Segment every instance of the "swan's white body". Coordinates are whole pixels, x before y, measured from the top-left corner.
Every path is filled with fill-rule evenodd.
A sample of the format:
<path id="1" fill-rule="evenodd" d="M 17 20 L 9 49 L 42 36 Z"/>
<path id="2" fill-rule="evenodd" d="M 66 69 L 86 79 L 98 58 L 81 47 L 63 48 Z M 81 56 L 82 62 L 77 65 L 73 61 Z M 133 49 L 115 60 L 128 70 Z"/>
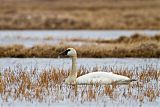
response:
<path id="1" fill-rule="evenodd" d="M 77 78 L 77 71 L 76 67 L 77 63 L 76 64 L 77 55 L 76 50 L 72 48 L 68 48 L 65 52 L 61 53 L 63 54 L 71 57 L 72 59 L 72 69 L 69 74 L 69 75 L 65 80 L 66 83 L 69 84 L 81 84 L 79 85 L 88 84 L 98 84 L 96 83 L 103 84 L 110 84 L 114 83 L 121 84 L 127 84 L 133 81 L 135 81 L 125 76 L 119 75 L 109 72 L 92 72 L 81 76 Z"/>
<path id="2" fill-rule="evenodd" d="M 76 79 L 76 83 L 79 84 L 95 84 L 97 83 L 102 84 L 111 84 L 115 82 L 118 84 L 127 84 L 130 80 L 129 78 L 124 76 L 115 74 L 110 72 L 92 72 L 81 76 Z"/>

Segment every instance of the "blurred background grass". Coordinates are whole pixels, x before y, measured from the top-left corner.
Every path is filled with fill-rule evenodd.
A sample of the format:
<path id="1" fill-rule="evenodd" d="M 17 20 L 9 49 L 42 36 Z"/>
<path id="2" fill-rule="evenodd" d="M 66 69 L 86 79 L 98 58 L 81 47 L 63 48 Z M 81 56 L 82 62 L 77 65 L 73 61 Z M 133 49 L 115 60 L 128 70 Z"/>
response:
<path id="1" fill-rule="evenodd" d="M 160 0 L 0 0 L 0 29 L 160 29 Z"/>

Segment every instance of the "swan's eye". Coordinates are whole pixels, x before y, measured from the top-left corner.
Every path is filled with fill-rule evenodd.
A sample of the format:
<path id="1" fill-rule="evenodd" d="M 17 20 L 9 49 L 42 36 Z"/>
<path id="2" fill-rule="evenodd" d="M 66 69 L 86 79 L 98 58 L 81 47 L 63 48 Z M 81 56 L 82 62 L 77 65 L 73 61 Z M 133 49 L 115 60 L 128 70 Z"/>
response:
<path id="1" fill-rule="evenodd" d="M 67 52 L 71 50 L 69 49 L 66 50 Z"/>
<path id="2" fill-rule="evenodd" d="M 68 49 L 64 51 L 64 55 L 67 55 L 69 51 L 70 51 L 72 50 Z"/>

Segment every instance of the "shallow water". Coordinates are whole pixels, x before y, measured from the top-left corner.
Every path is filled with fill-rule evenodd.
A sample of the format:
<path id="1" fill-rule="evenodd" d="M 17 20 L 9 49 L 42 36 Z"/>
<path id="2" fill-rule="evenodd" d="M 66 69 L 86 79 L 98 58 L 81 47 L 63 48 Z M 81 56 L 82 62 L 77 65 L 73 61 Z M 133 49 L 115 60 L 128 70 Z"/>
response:
<path id="1" fill-rule="evenodd" d="M 156 34 L 160 34 L 160 30 L 154 31 L 147 30 L 139 31 L 128 31 L 111 30 L 103 31 L 78 30 L 70 31 L 62 30 L 46 31 L 42 31 L 38 30 L 38 31 L 27 30 L 23 31 L 24 30 L 20 30 L 16 31 L 0 31 L 0 45 L 22 44 L 26 46 L 32 46 L 36 44 L 58 44 L 60 39 L 69 38 L 78 38 L 76 37 L 85 38 L 99 38 L 112 39 L 117 38 L 123 35 L 128 36 L 130 36 L 135 33 L 139 33 L 146 34 L 152 36 Z M 108 97 L 104 95 L 105 96 L 101 96 L 97 97 L 97 101 L 86 102 L 82 103 L 79 101 L 79 97 L 76 97 L 78 100 L 75 102 L 65 99 L 64 101 L 51 102 L 47 103 L 43 102 L 38 102 L 33 100 L 32 102 L 22 101 L 14 101 L 11 99 L 7 102 L 3 102 L 1 98 L 0 97 L 0 102 L 1 106 L 6 107 L 6 106 L 11 107 L 13 106 L 18 107 L 26 107 L 30 106 L 35 107 L 39 107 L 48 106 L 46 107 L 55 106 L 64 107 L 64 106 L 68 107 L 72 106 L 87 107 L 95 106 L 94 107 L 100 106 L 99 107 L 105 106 L 116 107 L 140 107 L 138 106 L 148 107 L 152 106 L 153 107 L 159 107 L 160 97 L 157 98 L 156 101 L 152 102 L 144 101 L 141 106 L 141 104 L 132 99 L 128 98 L 129 99 L 121 98 L 117 100 L 119 101 L 108 99 Z M 160 62 L 159 58 L 78 58 L 77 62 L 78 64 L 78 69 L 82 66 L 87 68 L 91 68 L 96 67 L 100 70 L 104 68 L 104 67 L 107 68 L 124 69 L 126 68 L 132 71 L 136 69 L 140 70 L 149 66 L 153 67 L 158 70 L 160 70 Z M 0 58 L 0 71 L 3 72 L 4 70 L 9 68 L 14 70 L 22 68 L 22 69 L 29 70 L 36 68 L 37 68 L 39 72 L 43 71 L 43 69 L 49 69 L 53 67 L 57 69 L 69 69 L 71 66 L 71 60 L 68 58 Z M 127 87 L 119 87 L 118 89 L 120 94 L 123 94 L 123 90 Z M 65 94 L 69 92 L 63 91 L 66 89 L 62 90 L 61 91 L 62 96 L 68 96 Z M 53 97 L 46 96 L 46 99 L 50 101 Z M 60 92 L 57 90 L 52 92 L 54 93 L 53 94 Z M 138 92 L 136 95 L 143 94 Z M 136 88 L 133 90 L 137 92 L 137 89 Z M 156 83 L 154 81 L 151 85 Z M 121 97 L 120 95 L 118 98 Z M 82 43 L 77 43 L 80 44 Z"/>
<path id="2" fill-rule="evenodd" d="M 100 69 L 104 67 L 120 68 L 125 68 L 129 69 L 142 68 L 147 66 L 151 66 L 157 69 L 160 69 L 160 59 L 158 58 L 78 58 L 77 63 L 78 63 L 78 67 L 82 66 L 88 68 L 98 67 Z M 68 58 L 0 58 L 0 67 L 1 71 L 3 69 L 10 68 L 12 69 L 21 67 L 22 68 L 27 68 L 29 69 L 34 68 L 38 68 L 39 72 L 40 71 L 43 69 L 48 69 L 52 67 L 57 68 L 69 69 L 71 65 L 71 60 Z"/>
<path id="3" fill-rule="evenodd" d="M 18 44 L 22 44 L 29 47 L 34 45 L 41 44 L 55 44 L 59 43 L 61 39 L 72 38 L 91 38 L 108 39 L 113 39 L 117 38 L 121 36 L 130 36 L 133 34 L 138 33 L 153 36 L 156 34 L 160 34 L 160 30 L 5 30 L 1 30 L 0 33 L 0 45 L 5 45 Z M 78 43 L 75 44 L 84 44 L 80 42 Z M 74 42 L 73 42 L 70 44 L 74 44 Z"/>
<path id="4" fill-rule="evenodd" d="M 104 39 L 102 38 L 108 39 L 117 38 L 121 36 L 131 36 L 133 34 L 138 33 L 152 36 L 156 34 L 160 34 L 160 30 L 5 30 L 1 30 L 0 33 L 0 37 L 6 37 L 4 36 L 13 37 L 21 36 L 24 37 L 32 37 L 36 38 L 37 37 L 42 39 L 43 38 L 45 37 L 43 36 L 50 36 L 56 38 L 73 38 L 77 37 L 82 38 L 99 38 Z"/>
<path id="5" fill-rule="evenodd" d="M 154 80 L 153 80 L 149 82 L 145 82 L 145 84 L 142 90 L 139 90 L 139 88 L 135 86 L 136 82 L 132 84 L 133 88 L 131 88 L 132 95 L 129 97 L 125 97 L 124 93 L 127 94 L 128 92 L 128 86 L 119 86 L 114 90 L 113 94 L 116 95 L 116 99 L 108 97 L 110 96 L 103 93 L 105 88 L 100 86 L 99 88 L 93 86 L 93 90 L 95 90 L 96 96 L 96 100 L 92 100 L 90 101 L 86 100 L 88 93 L 89 86 L 78 86 L 78 89 L 76 97 L 73 90 L 75 89 L 68 88 L 70 87 L 65 84 L 61 84 L 63 85 L 57 84 L 57 87 L 51 86 L 53 87 L 49 87 L 50 95 L 46 94 L 48 90 L 44 89 L 44 91 L 45 91 L 43 96 L 44 100 L 43 102 L 39 102 L 38 100 L 34 99 L 30 101 L 26 101 L 22 96 L 23 100 L 18 100 L 18 99 L 14 101 L 12 97 L 6 102 L 3 102 L 2 98 L 0 96 L 0 103 L 2 107 L 45 107 L 43 106 L 50 107 L 54 106 L 59 107 L 91 107 L 102 107 L 106 106 L 113 107 L 150 107 L 150 106 L 155 107 L 159 107 L 160 98 L 158 95 L 156 98 L 153 102 L 148 101 L 148 98 L 145 96 L 143 103 L 138 100 L 139 96 L 143 96 L 147 89 L 144 87 L 148 87 L 151 86 L 154 90 L 155 91 L 160 89 L 156 86 L 158 86 L 158 82 Z M 100 69 L 104 67 L 112 67 L 118 69 L 125 68 L 129 69 L 134 72 L 134 70 L 138 68 L 139 70 L 144 68 L 148 68 L 148 66 L 151 66 L 158 70 L 160 70 L 160 60 L 155 58 L 78 58 L 77 63 L 78 63 L 78 67 L 83 66 L 87 68 L 99 67 Z M 68 69 L 70 68 L 71 64 L 71 60 L 68 58 L 0 58 L 0 70 L 1 72 L 8 68 L 16 70 L 17 69 L 21 70 L 21 68 L 26 70 L 26 69 L 30 70 L 31 69 L 38 68 L 39 73 L 40 72 L 45 70 L 42 69 L 48 69 L 52 67 L 59 69 L 59 68 Z M 82 95 L 83 91 L 84 93 L 83 98 Z M 136 100 L 137 95 L 138 97 Z M 61 89 L 58 88 L 61 87 Z M 50 88 L 52 89 L 51 91 Z M 63 99 L 60 98 L 62 97 Z"/>

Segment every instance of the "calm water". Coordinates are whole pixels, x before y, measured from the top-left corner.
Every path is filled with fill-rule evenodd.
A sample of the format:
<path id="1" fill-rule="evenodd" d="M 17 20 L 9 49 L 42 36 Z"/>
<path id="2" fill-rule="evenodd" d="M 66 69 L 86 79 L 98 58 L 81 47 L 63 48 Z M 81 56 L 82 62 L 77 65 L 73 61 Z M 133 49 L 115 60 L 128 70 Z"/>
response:
<path id="1" fill-rule="evenodd" d="M 124 36 L 129 36 L 135 33 L 146 34 L 146 35 L 150 35 L 152 36 L 156 34 L 160 34 L 160 30 L 6 30 L 2 31 L 1 29 L 0 33 L 0 37 L 6 37 L 4 36 L 15 37 L 19 36 L 28 37 L 33 37 L 44 38 L 44 36 L 49 36 L 57 38 L 72 38 L 76 37 L 85 38 L 103 38 L 101 39 L 105 38 L 107 39 L 118 38 L 120 36 L 126 35 Z"/>
<path id="2" fill-rule="evenodd" d="M 55 30 L 43 31 L 39 30 L 35 31 L 29 30 L 18 30 L 14 31 L 0 31 L 0 45 L 22 44 L 26 46 L 32 46 L 36 44 L 55 44 L 59 43 L 61 39 L 70 38 L 78 38 L 76 37 L 85 38 L 89 38 L 112 39 L 117 38 L 123 35 L 128 36 L 130 36 L 135 33 L 139 33 L 148 35 L 152 36 L 156 34 L 160 34 L 160 30 L 141 30 L 143 31 L 137 30 L 132 31 L 124 30 L 103 30 L 99 31 L 95 30 L 94 31 L 88 30 Z M 144 68 L 146 68 L 146 66 L 151 66 L 155 68 L 156 69 L 160 70 L 160 59 L 158 58 L 155 59 L 153 58 L 103 58 L 78 58 L 77 62 L 78 64 L 78 68 L 82 66 L 89 68 L 97 67 L 102 70 L 104 66 L 108 68 L 112 67 L 116 69 L 126 68 L 134 71 L 136 67 L 140 70 Z M 2 72 L 6 69 L 8 68 L 15 69 L 15 70 L 20 68 L 29 70 L 35 68 L 37 68 L 40 73 L 43 69 L 48 69 L 52 67 L 56 68 L 57 69 L 61 68 L 68 69 L 71 67 L 71 60 L 68 58 L 0 58 L 0 71 Z M 61 102 L 57 102 L 49 104 L 44 102 L 40 103 L 35 101 L 31 102 L 21 101 L 13 101 L 3 102 L 0 96 L 0 103 L 2 107 L 26 107 L 30 106 L 35 107 L 41 107 L 48 106 L 46 107 L 55 106 L 62 107 L 66 106 L 68 107 L 72 106 L 87 107 L 85 106 L 90 107 L 94 106 L 95 107 L 100 106 L 121 107 L 138 107 L 142 105 L 139 105 L 136 101 L 129 99 L 123 99 L 126 100 L 122 103 L 118 103 L 117 101 L 111 101 L 107 99 L 104 98 L 107 98 L 103 95 L 99 101 L 100 102 L 86 102 L 82 104 L 79 102 L 73 102 L 65 100 Z M 160 97 L 158 97 L 154 103 L 145 101 L 142 106 L 145 107 L 159 107 Z M 49 100 L 51 98 L 47 96 Z M 102 101 L 104 100 L 105 102 Z"/>
<path id="3" fill-rule="evenodd" d="M 113 39 L 117 38 L 121 36 L 130 36 L 133 34 L 138 33 L 152 36 L 156 34 L 160 34 L 160 30 L 5 30 L 1 30 L 0 33 L 0 45 L 5 45 L 18 44 L 22 44 L 26 46 L 32 46 L 36 44 L 55 44 L 59 43 L 61 39 L 72 38 L 92 38 L 109 39 Z M 80 44 L 82 43 L 77 43 Z"/>
<path id="4" fill-rule="evenodd" d="M 1 98 L 0 99 L 0 103 L 2 107 L 53 107 L 53 106 L 60 107 L 105 107 L 103 106 L 115 107 L 159 107 L 160 97 L 156 97 L 158 98 L 153 102 L 149 102 L 146 97 L 146 100 L 144 100 L 144 103 L 140 104 L 140 102 L 128 97 L 126 99 L 123 95 L 124 90 L 128 90 L 127 86 L 120 86 L 122 87 L 118 87 L 116 91 L 114 92 L 119 94 L 118 98 L 116 100 L 110 99 L 109 99 L 107 95 L 97 95 L 98 98 L 97 101 L 89 101 L 91 102 L 86 101 L 83 103 L 80 102 L 81 97 L 74 97 L 78 100 L 73 102 L 67 97 L 66 96 L 68 95 L 68 91 L 73 91 L 71 90 L 67 90 L 68 88 L 63 87 L 64 89 L 54 91 L 52 97 L 52 95 L 48 96 L 48 95 L 43 98 L 46 98 L 46 101 L 50 101 L 54 97 L 55 93 L 59 93 L 59 96 L 64 96 L 65 99 L 63 101 L 47 102 L 39 102 L 35 100 L 32 101 L 34 102 L 28 102 L 24 100 L 23 101 L 19 100 L 14 101 L 10 98 L 8 102 L 3 102 Z M 87 68 L 99 66 L 97 67 L 104 67 L 125 68 L 136 70 L 134 69 L 136 68 L 143 69 L 143 67 L 147 66 L 151 66 L 159 70 L 160 70 L 160 60 L 151 58 L 152 59 L 143 58 L 145 59 L 137 58 L 81 58 L 77 59 L 78 67 L 83 66 L 87 67 Z M 56 68 L 62 68 L 67 69 L 69 68 L 71 64 L 71 60 L 68 58 L 18 58 L 0 58 L 0 68 L 1 72 L 5 69 L 10 67 L 11 69 L 24 68 L 29 70 L 36 67 L 41 73 L 42 69 L 47 69 L 51 67 L 52 66 Z M 142 92 L 139 92 L 137 88 L 133 88 L 133 94 L 135 91 L 136 95 L 142 94 Z M 77 92 L 82 93 L 81 87 Z M 97 93 L 103 91 L 103 87 L 102 90 L 98 91 Z M 153 85 L 157 87 L 157 84 Z M 151 85 L 154 83 L 150 84 Z"/>
<path id="5" fill-rule="evenodd" d="M 120 69 L 121 68 L 127 68 L 131 70 L 137 68 L 142 68 L 147 66 L 151 66 L 157 69 L 160 69 L 160 59 L 156 58 L 158 59 L 151 58 L 151 59 L 146 58 L 140 59 L 142 58 L 80 58 L 77 60 L 78 66 L 78 67 L 83 66 L 87 68 L 99 67 L 100 69 L 104 67 L 111 67 Z M 7 68 L 15 69 L 16 68 L 20 68 L 18 67 L 29 69 L 37 67 L 40 72 L 43 69 L 48 69 L 52 67 L 56 68 L 60 68 L 69 69 L 71 65 L 71 60 L 68 58 L 0 58 L 0 67 L 1 71 L 2 71 Z"/>

